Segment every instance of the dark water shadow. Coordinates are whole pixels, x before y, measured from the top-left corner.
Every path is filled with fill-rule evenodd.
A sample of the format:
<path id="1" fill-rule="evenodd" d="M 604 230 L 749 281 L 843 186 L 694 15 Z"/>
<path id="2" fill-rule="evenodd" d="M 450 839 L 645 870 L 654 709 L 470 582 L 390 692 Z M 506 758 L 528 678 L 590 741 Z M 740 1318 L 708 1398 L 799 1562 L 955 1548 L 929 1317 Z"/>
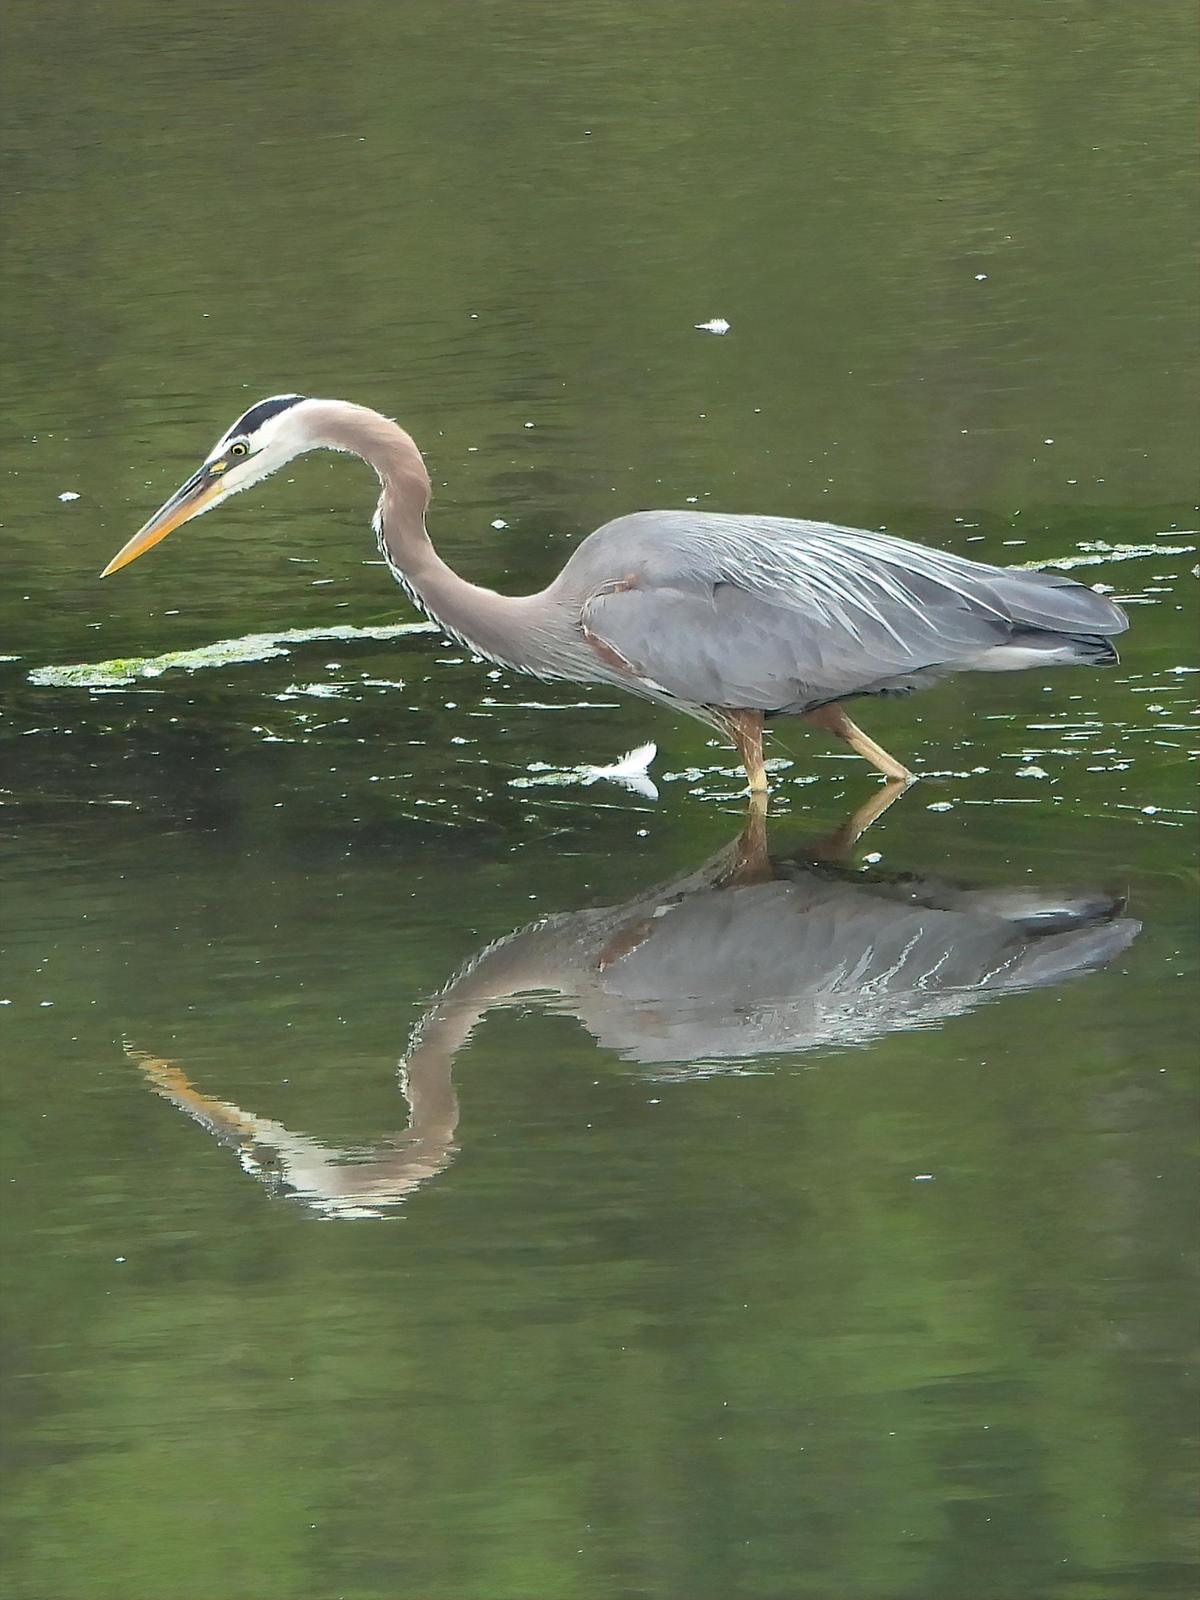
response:
<path id="1" fill-rule="evenodd" d="M 149 1086 L 235 1151 L 245 1172 L 325 1218 L 381 1218 L 452 1162 L 459 1109 L 452 1076 L 454 1059 L 488 1011 L 533 999 L 576 1018 L 601 1046 L 663 1078 L 742 1070 L 762 1058 L 835 1047 L 863 1047 L 893 1032 L 937 1025 L 998 996 L 1049 986 L 1105 966 L 1130 946 L 1142 924 L 1126 914 L 1124 897 L 1098 888 L 971 887 L 935 872 L 863 872 L 838 862 L 895 794 L 886 788 L 837 831 L 781 858 L 768 851 L 765 818 L 753 816 L 735 839 L 696 868 L 618 905 L 556 914 L 537 920 L 484 947 L 455 973 L 419 1019 L 398 1069 L 409 1110 L 408 1126 L 365 1147 L 339 1148 L 198 1090 L 179 1063 L 127 1047 Z"/>

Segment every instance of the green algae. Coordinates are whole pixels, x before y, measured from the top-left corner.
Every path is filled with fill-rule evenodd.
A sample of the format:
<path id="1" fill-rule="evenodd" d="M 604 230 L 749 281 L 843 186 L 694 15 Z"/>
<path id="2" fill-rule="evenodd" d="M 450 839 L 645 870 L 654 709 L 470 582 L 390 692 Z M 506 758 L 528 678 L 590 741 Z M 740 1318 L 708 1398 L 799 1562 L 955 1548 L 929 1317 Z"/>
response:
<path id="1" fill-rule="evenodd" d="M 118 657 L 95 663 L 80 663 L 35 668 L 28 673 L 29 680 L 40 687 L 119 687 L 154 678 L 174 669 L 194 671 L 234 664 L 258 662 L 289 655 L 291 646 L 316 641 L 386 640 L 417 633 L 436 631 L 433 623 L 421 622 L 362 626 L 346 625 L 292 629 L 247 635 L 202 646 L 141 657 Z"/>

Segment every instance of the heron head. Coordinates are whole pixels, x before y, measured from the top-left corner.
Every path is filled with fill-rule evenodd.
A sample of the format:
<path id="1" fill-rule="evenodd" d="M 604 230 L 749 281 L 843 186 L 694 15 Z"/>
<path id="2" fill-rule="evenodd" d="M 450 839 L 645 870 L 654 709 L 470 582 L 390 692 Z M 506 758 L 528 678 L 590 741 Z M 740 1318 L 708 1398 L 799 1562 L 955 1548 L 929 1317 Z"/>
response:
<path id="1" fill-rule="evenodd" d="M 179 526 L 266 477 L 315 442 L 305 424 L 305 397 L 292 394 L 269 397 L 252 406 L 220 437 L 199 468 L 161 506 L 103 569 L 102 578 L 127 565 Z"/>

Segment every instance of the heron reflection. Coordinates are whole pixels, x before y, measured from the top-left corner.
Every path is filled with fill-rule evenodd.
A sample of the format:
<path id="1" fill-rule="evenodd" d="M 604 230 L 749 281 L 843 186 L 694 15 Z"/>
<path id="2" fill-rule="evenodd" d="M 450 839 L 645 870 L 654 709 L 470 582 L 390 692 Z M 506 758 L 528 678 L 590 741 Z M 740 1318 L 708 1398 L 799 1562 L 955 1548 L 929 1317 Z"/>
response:
<path id="1" fill-rule="evenodd" d="M 381 1217 L 452 1162 L 459 1109 L 451 1074 L 455 1057 L 489 1010 L 537 997 L 577 1019 L 599 1045 L 662 1076 L 733 1070 L 759 1058 L 824 1048 L 862 1046 L 892 1032 L 936 1025 L 998 995 L 1050 985 L 1108 964 L 1134 940 L 1141 923 L 1125 915 L 1123 898 L 1100 890 L 970 887 L 938 875 L 870 872 L 844 867 L 838 859 L 863 830 L 862 810 L 836 834 L 786 859 L 768 854 L 764 820 L 756 815 L 736 839 L 693 871 L 614 906 L 556 914 L 537 920 L 488 945 L 462 966 L 423 1013 L 400 1065 L 400 1086 L 409 1106 L 408 1126 L 364 1148 L 340 1149 L 196 1089 L 178 1063 L 130 1050 L 150 1086 L 236 1151 L 245 1172 L 328 1218 Z M 868 821 L 891 797 L 871 801 Z"/>

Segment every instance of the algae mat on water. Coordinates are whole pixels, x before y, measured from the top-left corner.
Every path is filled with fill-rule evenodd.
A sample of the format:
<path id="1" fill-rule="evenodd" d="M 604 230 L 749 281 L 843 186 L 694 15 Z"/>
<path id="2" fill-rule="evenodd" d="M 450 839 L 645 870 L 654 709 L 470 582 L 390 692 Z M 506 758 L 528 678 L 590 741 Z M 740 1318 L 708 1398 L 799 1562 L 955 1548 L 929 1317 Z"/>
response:
<path id="1" fill-rule="evenodd" d="M 60 665 L 32 669 L 28 675 L 31 682 L 44 687 L 118 687 L 158 676 L 173 668 L 194 671 L 236 663 L 257 662 L 288 655 L 293 645 L 315 641 L 385 640 L 412 634 L 436 631 L 436 624 L 427 622 L 363 626 L 339 625 L 250 634 L 186 650 L 172 651 L 145 657 L 112 658 L 101 662 Z"/>

